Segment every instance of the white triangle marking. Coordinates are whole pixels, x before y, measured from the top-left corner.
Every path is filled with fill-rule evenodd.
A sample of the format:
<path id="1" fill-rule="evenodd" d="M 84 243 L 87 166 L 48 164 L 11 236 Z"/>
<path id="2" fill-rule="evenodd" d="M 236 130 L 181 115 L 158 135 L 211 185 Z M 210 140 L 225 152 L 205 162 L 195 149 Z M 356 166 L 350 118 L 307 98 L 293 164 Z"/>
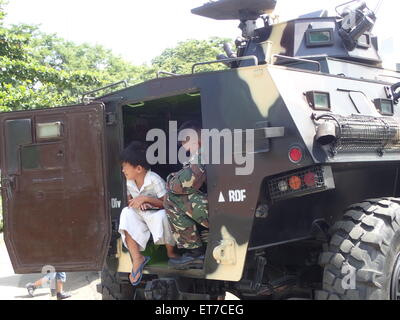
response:
<path id="1" fill-rule="evenodd" d="M 225 200 L 222 192 L 220 192 L 218 203 L 219 201 L 220 203 L 225 202 Z"/>

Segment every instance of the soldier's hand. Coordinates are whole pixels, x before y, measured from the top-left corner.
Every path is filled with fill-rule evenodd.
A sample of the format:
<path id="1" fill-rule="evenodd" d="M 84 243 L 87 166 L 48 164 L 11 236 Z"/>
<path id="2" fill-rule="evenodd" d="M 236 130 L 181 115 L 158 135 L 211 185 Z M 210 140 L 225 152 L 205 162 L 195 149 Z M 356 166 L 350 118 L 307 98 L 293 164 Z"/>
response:
<path id="1" fill-rule="evenodd" d="M 145 211 L 153 207 L 148 203 L 145 203 L 140 206 L 140 210 Z"/>

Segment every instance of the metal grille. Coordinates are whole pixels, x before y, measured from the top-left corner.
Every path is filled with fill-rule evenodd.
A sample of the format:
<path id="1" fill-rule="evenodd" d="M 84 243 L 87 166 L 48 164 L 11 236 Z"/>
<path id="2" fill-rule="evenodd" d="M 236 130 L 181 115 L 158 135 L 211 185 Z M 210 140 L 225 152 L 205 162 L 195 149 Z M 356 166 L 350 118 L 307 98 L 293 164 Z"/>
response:
<path id="1" fill-rule="evenodd" d="M 272 200 L 281 200 L 287 198 L 323 191 L 327 188 L 324 179 L 324 175 L 323 168 L 319 166 L 320 167 L 314 167 L 304 170 L 272 178 L 268 183 L 269 195 Z M 291 189 L 289 185 L 289 180 L 294 176 L 298 176 L 301 180 L 301 188 L 297 190 Z M 305 184 L 304 179 L 308 173 L 315 173 L 315 185 L 310 187 Z M 279 183 L 283 181 L 286 182 L 288 186 L 287 191 L 281 191 L 279 188 Z"/>
<path id="2" fill-rule="evenodd" d="M 370 117 L 354 115 L 350 117 L 333 116 L 338 125 L 338 138 L 333 148 L 334 153 L 347 152 L 400 152 L 400 120 L 395 118 L 383 117 Z"/>

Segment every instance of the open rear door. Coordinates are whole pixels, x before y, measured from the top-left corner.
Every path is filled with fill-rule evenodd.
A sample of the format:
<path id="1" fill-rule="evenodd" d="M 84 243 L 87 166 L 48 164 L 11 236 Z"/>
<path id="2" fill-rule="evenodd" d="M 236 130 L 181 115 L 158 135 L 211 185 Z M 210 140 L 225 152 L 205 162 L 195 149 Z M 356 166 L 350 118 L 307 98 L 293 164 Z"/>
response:
<path id="1" fill-rule="evenodd" d="M 5 228 L 5 240 L 15 273 L 27 273 L 42 272 L 43 266 L 52 266 L 57 271 L 78 271 L 101 270 L 107 255 L 111 231 L 107 197 L 104 134 L 104 104 L 92 104 L 90 105 L 5 113 L 0 114 L 1 180 Z"/>

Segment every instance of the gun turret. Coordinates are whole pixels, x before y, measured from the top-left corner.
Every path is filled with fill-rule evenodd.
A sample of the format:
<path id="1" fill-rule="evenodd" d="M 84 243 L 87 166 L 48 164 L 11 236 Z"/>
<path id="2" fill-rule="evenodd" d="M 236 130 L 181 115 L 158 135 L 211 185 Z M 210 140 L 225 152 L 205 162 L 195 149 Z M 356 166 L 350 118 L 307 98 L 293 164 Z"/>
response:
<path id="1" fill-rule="evenodd" d="M 237 49 L 236 57 L 256 56 L 260 64 L 271 63 L 296 66 L 315 71 L 315 65 L 320 64 L 319 70 L 329 70 L 329 63 L 328 58 L 367 64 L 378 68 L 383 64 L 378 52 L 378 41 L 371 33 L 376 21 L 376 14 L 369 9 L 365 1 L 354 0 L 338 7 L 344 8 L 337 15 L 329 16 L 326 10 L 316 11 L 282 23 L 276 23 L 270 18 L 277 4 L 277 0 L 220 0 L 218 1 L 210 1 L 201 7 L 193 9 L 191 13 L 218 20 L 239 20 L 242 34 L 235 42 Z M 243 60 L 231 62 L 223 61 L 233 68 L 253 65 L 251 60 Z M 226 55 L 217 56 L 219 60 L 235 59 L 235 54 L 231 48 L 225 47 Z M 264 26 L 258 27 L 256 22 L 259 18 L 263 20 Z M 310 64 L 305 61 L 313 60 Z"/>
<path id="2" fill-rule="evenodd" d="M 353 51 L 356 47 L 360 38 L 367 32 L 371 32 L 374 26 L 376 19 L 375 13 L 370 10 L 366 5 L 365 1 L 355 1 L 355 5 L 346 7 L 341 14 L 342 19 L 341 27 L 339 33 L 343 40 L 345 46 L 349 51 Z"/>

